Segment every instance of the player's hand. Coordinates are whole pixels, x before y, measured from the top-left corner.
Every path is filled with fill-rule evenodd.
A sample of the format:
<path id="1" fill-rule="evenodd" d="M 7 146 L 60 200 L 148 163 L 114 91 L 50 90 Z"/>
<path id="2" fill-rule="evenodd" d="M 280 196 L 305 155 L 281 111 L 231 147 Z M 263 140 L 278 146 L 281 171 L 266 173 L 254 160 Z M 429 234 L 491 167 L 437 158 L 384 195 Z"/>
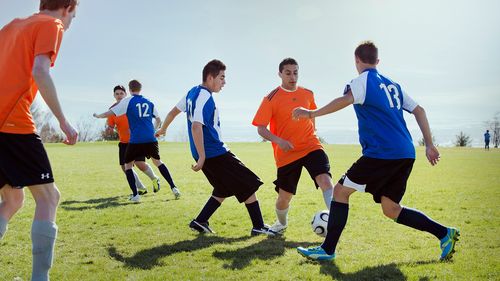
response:
<path id="1" fill-rule="evenodd" d="M 292 118 L 296 120 L 303 118 L 305 118 L 309 119 L 310 117 L 310 110 L 306 109 L 302 107 L 296 107 L 292 112 Z"/>
<path id="2" fill-rule="evenodd" d="M 66 120 L 65 121 L 60 123 L 60 127 L 64 134 L 65 134 L 66 138 L 63 142 L 64 144 L 69 145 L 74 145 L 77 141 L 78 137 L 78 133 L 76 129 Z"/>
<path id="3" fill-rule="evenodd" d="M 202 169 L 205 161 L 205 158 L 202 158 L 200 157 L 197 162 L 197 163 L 191 166 L 192 170 L 196 172 L 197 172 Z"/>
<path id="4" fill-rule="evenodd" d="M 157 138 L 166 134 L 166 130 L 164 130 L 160 129 L 156 131 L 155 136 Z"/>
<path id="5" fill-rule="evenodd" d="M 284 150 L 282 151 L 286 152 L 290 150 L 294 149 L 294 147 L 292 143 L 286 140 L 282 139 L 280 139 L 277 143 L 281 150 Z"/>
<path id="6" fill-rule="evenodd" d="M 438 149 L 433 145 L 431 146 L 426 147 L 426 156 L 428 160 L 432 166 L 436 165 L 440 159 L 440 155 Z"/>

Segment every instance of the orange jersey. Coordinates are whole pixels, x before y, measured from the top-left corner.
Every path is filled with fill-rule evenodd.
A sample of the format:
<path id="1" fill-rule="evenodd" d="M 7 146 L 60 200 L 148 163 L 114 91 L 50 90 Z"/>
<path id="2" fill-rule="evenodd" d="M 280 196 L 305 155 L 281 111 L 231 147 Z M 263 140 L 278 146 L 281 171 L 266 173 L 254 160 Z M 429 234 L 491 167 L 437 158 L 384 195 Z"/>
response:
<path id="1" fill-rule="evenodd" d="M 119 137 L 119 141 L 122 143 L 129 143 L 130 137 L 130 131 L 128 121 L 126 114 L 118 116 L 112 115 L 107 118 L 107 123 L 109 127 L 115 128 L 116 126 Z M 116 102 L 112 107 L 117 104 Z"/>
<path id="2" fill-rule="evenodd" d="M 270 132 L 277 136 L 292 143 L 294 149 L 284 153 L 277 144 L 272 143 L 276 163 L 277 167 L 282 167 L 303 157 L 315 150 L 323 148 L 315 133 L 315 127 L 313 121 L 309 119 L 304 119 L 296 120 L 292 119 L 292 112 L 295 107 L 303 107 L 309 109 L 316 109 L 317 107 L 314 101 L 314 96 L 312 91 L 299 87 L 295 91 L 291 92 L 279 87 L 266 96 L 263 100 L 253 120 L 252 124 L 256 126 L 266 126 L 270 123 Z"/>
<path id="3" fill-rule="evenodd" d="M 37 132 L 30 110 L 31 105 L 37 93 L 38 89 L 33 77 L 32 72 L 35 56 L 43 54 L 49 55 L 53 67 L 57 56 L 64 32 L 64 28 L 62 22 L 58 19 L 47 15 L 35 14 L 27 18 L 19 19 L 15 19 L 3 27 L 0 31 L 0 132 L 20 134 L 28 134 Z"/>

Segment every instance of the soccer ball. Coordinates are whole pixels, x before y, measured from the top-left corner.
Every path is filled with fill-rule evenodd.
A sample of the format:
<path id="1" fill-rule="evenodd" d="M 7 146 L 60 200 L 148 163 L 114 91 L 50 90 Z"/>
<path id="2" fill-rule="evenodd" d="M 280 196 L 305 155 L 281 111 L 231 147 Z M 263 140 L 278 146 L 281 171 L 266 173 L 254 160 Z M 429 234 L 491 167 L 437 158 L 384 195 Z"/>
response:
<path id="1" fill-rule="evenodd" d="M 318 212 L 313 216 L 312 222 L 311 220 L 311 225 L 313 232 L 322 237 L 326 237 L 327 232 L 327 228 L 329 216 L 329 211 L 327 210 L 323 210 Z"/>

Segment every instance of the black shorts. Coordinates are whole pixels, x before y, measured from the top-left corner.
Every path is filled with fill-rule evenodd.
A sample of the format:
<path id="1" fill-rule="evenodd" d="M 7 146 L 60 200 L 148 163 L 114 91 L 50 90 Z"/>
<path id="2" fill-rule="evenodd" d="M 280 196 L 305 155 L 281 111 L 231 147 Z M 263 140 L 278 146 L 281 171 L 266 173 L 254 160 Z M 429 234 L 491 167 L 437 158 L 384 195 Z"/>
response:
<path id="1" fill-rule="evenodd" d="M 250 196 L 256 192 L 263 183 L 260 178 L 245 166 L 235 155 L 230 152 L 224 154 L 216 157 L 206 159 L 202 170 L 203 172 L 214 189 L 212 195 L 217 197 L 224 198 L 235 196 L 240 203 L 246 201 Z"/>
<path id="2" fill-rule="evenodd" d="M 355 162 L 347 172 L 339 181 L 340 184 L 358 190 L 356 191 L 367 192 L 373 195 L 373 200 L 377 203 L 381 203 L 381 196 L 384 196 L 399 204 L 405 192 L 407 181 L 411 173 L 415 159 L 377 159 L 363 156 Z"/>
<path id="3" fill-rule="evenodd" d="M 158 142 L 153 142 L 149 143 L 129 143 L 126 150 L 125 157 L 125 163 L 129 163 L 134 161 L 138 158 L 143 157 L 150 159 L 148 158 L 153 158 L 159 160 L 160 160 Z"/>
<path id="4" fill-rule="evenodd" d="M 126 150 L 128 146 L 128 143 L 123 143 L 121 142 L 118 144 L 119 148 L 119 163 L 120 165 L 124 165 L 126 162 L 125 163 L 125 158 Z M 133 160 L 138 161 L 145 161 L 145 157 L 143 155 L 142 157 L 138 157 L 135 159 Z"/>
<path id="5" fill-rule="evenodd" d="M 41 140 L 37 134 L 18 134 L 0 133 L 0 188 L 7 184 L 15 188 L 22 188 L 28 186 L 51 183 L 54 182 L 52 170 L 48 157 Z"/>
<path id="6" fill-rule="evenodd" d="M 319 186 L 314 178 L 321 174 L 328 174 L 331 178 L 329 160 L 327 154 L 322 149 L 318 149 L 291 163 L 278 168 L 277 173 L 277 178 L 274 182 L 276 192 L 279 192 L 279 188 L 295 195 L 296 193 L 297 185 L 299 181 L 303 167 L 305 167 L 309 173 L 315 184 L 317 189 Z"/>

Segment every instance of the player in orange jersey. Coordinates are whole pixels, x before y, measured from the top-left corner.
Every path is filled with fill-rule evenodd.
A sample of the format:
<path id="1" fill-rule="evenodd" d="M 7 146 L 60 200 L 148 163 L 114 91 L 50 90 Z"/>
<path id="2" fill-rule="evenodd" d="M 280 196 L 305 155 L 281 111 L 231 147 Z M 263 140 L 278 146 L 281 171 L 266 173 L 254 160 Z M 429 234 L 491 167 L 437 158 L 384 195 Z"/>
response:
<path id="1" fill-rule="evenodd" d="M 55 223 L 57 206 L 60 198 L 60 194 L 54 182 L 51 166 L 46 152 L 40 138 L 37 134 L 34 122 L 30 112 L 30 107 L 38 90 L 50 109 L 57 119 L 61 129 L 66 137 L 64 144 L 72 145 L 76 143 L 78 133 L 66 119 L 58 100 L 56 89 L 50 74 L 50 67 L 54 65 L 64 33 L 69 27 L 76 13 L 78 0 L 40 0 L 40 12 L 26 18 L 17 18 L 0 29 L 0 172 L 0 240 L 7 230 L 7 223 L 23 205 L 24 193 L 23 187 L 27 186 L 32 194 L 36 204 L 34 219 L 31 231 L 33 261 L 32 266 L 32 280 L 48 280 L 53 260 L 54 247 L 58 229 Z"/>
<path id="2" fill-rule="evenodd" d="M 130 138 L 130 132 L 128 120 L 126 115 L 117 116 L 112 115 L 107 118 L 107 130 L 112 131 L 116 128 L 119 138 L 119 163 L 124 173 L 125 171 L 125 154 Z M 149 164 L 145 163 L 145 157 L 137 157 L 135 160 L 135 165 L 145 174 L 150 178 L 153 184 L 153 191 L 158 184 L 159 177 L 154 173 Z M 110 108 L 114 106 L 127 96 L 127 93 L 125 87 L 121 85 L 116 85 L 113 90 L 113 95 L 116 101 Z M 147 190 L 142 183 L 135 172 L 132 169 L 135 180 L 136 186 L 140 195 L 146 194 Z M 180 192 L 174 193 L 177 200 L 180 196 Z"/>
<path id="3" fill-rule="evenodd" d="M 272 142 L 277 170 L 277 178 L 274 182 L 278 197 L 276 201 L 276 210 L 277 220 L 275 224 L 271 226 L 271 230 L 283 234 L 288 225 L 288 213 L 291 199 L 296 193 L 297 186 L 303 166 L 307 169 L 317 188 L 322 188 L 325 205 L 329 208 L 333 193 L 333 188 L 328 157 L 315 133 L 315 126 L 314 119 L 306 119 L 296 120 L 292 119 L 292 110 L 299 106 L 310 109 L 316 109 L 313 92 L 297 85 L 298 75 L 298 64 L 293 58 L 286 58 L 279 65 L 279 75 L 282 81 L 281 85 L 272 91 L 263 100 L 251 124 L 258 127 L 258 132 L 263 138 Z"/>

